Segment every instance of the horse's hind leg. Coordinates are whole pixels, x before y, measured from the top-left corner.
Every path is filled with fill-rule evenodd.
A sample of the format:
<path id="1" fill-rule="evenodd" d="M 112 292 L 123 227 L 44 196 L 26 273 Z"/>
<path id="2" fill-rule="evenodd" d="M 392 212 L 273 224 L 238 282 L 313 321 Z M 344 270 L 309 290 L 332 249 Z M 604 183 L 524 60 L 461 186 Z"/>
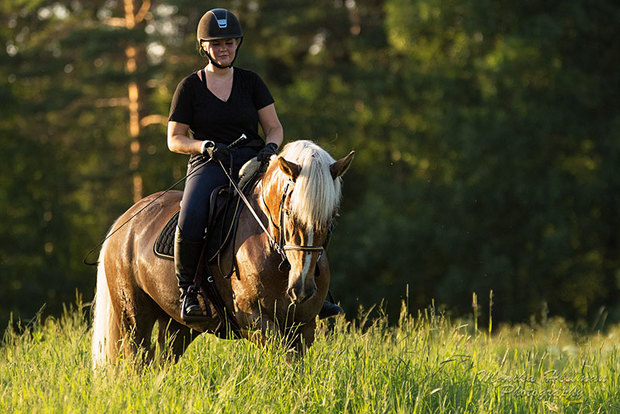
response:
<path id="1" fill-rule="evenodd" d="M 123 341 L 123 353 L 125 358 L 137 358 L 137 362 L 148 362 L 152 361 L 155 351 L 152 346 L 151 339 L 153 328 L 160 310 L 154 302 L 143 292 L 136 287 L 127 291 L 123 291 L 121 303 L 122 307 L 120 321 L 120 325 Z"/>
<path id="2" fill-rule="evenodd" d="M 189 345 L 201 332 L 194 331 L 170 318 L 163 316 L 158 321 L 159 325 L 158 340 L 159 347 L 165 354 L 170 356 L 176 362 L 185 351 Z"/>

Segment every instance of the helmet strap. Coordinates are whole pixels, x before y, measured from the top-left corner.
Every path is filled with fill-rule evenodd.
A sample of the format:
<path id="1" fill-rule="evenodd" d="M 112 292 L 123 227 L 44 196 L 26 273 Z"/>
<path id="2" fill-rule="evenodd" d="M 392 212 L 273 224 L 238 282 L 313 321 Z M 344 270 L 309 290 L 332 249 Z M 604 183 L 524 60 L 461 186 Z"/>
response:
<path id="1" fill-rule="evenodd" d="M 222 69 L 230 68 L 234 62 L 234 58 L 230 65 L 224 66 L 225 65 L 220 65 L 210 54 L 209 52 L 205 51 L 206 54 L 211 64 L 212 64 L 216 67 Z M 236 60 L 236 55 L 235 58 Z"/>
<path id="2" fill-rule="evenodd" d="M 217 62 L 210 54 L 207 50 L 203 48 L 203 49 L 209 60 L 215 67 L 222 69 L 224 69 L 232 67 L 238 55 L 238 51 L 240 47 L 243 40 L 242 36 L 240 39 L 239 37 L 239 42 L 236 49 L 235 56 L 230 65 L 225 66 L 218 63 Z M 202 45 L 199 46 L 202 48 Z"/>

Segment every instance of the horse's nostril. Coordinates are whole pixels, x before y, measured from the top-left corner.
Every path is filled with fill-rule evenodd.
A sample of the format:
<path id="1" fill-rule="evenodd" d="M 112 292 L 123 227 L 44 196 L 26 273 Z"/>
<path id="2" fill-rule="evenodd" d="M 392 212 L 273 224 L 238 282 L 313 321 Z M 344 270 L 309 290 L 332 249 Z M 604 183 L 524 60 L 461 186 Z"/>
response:
<path id="1" fill-rule="evenodd" d="M 317 288 L 313 286 L 300 287 L 298 286 L 292 286 L 287 289 L 287 294 L 293 303 L 298 304 L 302 304 L 315 296 Z"/>
<path id="2" fill-rule="evenodd" d="M 303 303 L 309 300 L 315 296 L 316 290 L 315 288 L 311 288 L 306 291 L 302 301 L 300 302 Z"/>
<path id="3" fill-rule="evenodd" d="M 293 303 L 297 304 L 301 304 L 303 303 L 311 297 L 307 295 L 302 291 L 300 291 L 294 288 L 289 288 L 287 293 Z"/>

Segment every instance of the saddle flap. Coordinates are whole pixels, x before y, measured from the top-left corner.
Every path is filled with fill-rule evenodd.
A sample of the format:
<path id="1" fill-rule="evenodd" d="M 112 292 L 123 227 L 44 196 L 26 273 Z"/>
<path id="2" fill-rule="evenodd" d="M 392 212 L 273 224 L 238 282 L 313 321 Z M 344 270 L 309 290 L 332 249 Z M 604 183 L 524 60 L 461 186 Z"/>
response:
<path id="1" fill-rule="evenodd" d="M 224 249 L 234 234 L 236 217 L 240 211 L 238 199 L 233 192 L 229 190 L 227 186 L 222 186 L 215 189 L 210 196 L 210 203 L 207 232 L 207 257 L 210 262 Z M 153 246 L 154 253 L 161 258 L 174 260 L 174 237 L 179 217 L 178 210 L 168 221 L 157 238 Z"/>
<path id="2" fill-rule="evenodd" d="M 233 189 L 225 185 L 216 188 L 210 196 L 207 232 L 207 261 L 211 264 L 235 237 L 238 220 L 242 207 L 240 198 Z M 167 223 L 155 242 L 153 249 L 156 255 L 161 258 L 173 260 L 174 256 L 174 236 L 180 212 L 176 212 Z M 246 172 L 242 180 L 242 191 L 247 194 L 257 182 L 260 175 L 258 169 L 254 168 L 250 172 Z M 232 264 L 230 264 L 231 270 L 232 274 Z M 261 166 L 254 161 L 254 164 Z"/>
<path id="3" fill-rule="evenodd" d="M 210 195 L 209 210 L 207 225 L 207 230 L 210 231 L 218 222 L 219 217 L 222 215 L 232 197 L 233 196 L 226 185 L 215 188 Z"/>

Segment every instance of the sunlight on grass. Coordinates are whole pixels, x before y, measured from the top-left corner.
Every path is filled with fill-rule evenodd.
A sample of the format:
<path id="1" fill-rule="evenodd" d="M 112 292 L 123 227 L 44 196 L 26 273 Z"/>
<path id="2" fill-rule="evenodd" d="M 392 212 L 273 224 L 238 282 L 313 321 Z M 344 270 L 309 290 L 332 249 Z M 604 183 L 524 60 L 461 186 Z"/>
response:
<path id="1" fill-rule="evenodd" d="M 130 361 L 119 361 L 111 367 L 92 373 L 90 366 L 90 330 L 80 304 L 67 310 L 61 318 L 35 322 L 18 333 L 12 330 L 5 331 L 0 352 L 0 412 L 256 412 L 423 412 L 613 412 L 620 409 L 620 379 L 618 353 L 619 326 L 613 327 L 604 333 L 579 338 L 561 321 L 550 320 L 545 327 L 514 326 L 501 328 L 491 336 L 477 332 L 468 324 L 453 322 L 429 308 L 413 317 L 402 313 L 397 327 L 389 327 L 385 317 L 369 318 L 369 312 L 360 312 L 360 317 L 350 322 L 342 318 L 319 325 L 316 342 L 305 357 L 289 362 L 283 350 L 273 345 L 261 349 L 246 341 L 226 341 L 206 334 L 198 338 L 177 364 L 166 362 L 137 369 Z"/>

